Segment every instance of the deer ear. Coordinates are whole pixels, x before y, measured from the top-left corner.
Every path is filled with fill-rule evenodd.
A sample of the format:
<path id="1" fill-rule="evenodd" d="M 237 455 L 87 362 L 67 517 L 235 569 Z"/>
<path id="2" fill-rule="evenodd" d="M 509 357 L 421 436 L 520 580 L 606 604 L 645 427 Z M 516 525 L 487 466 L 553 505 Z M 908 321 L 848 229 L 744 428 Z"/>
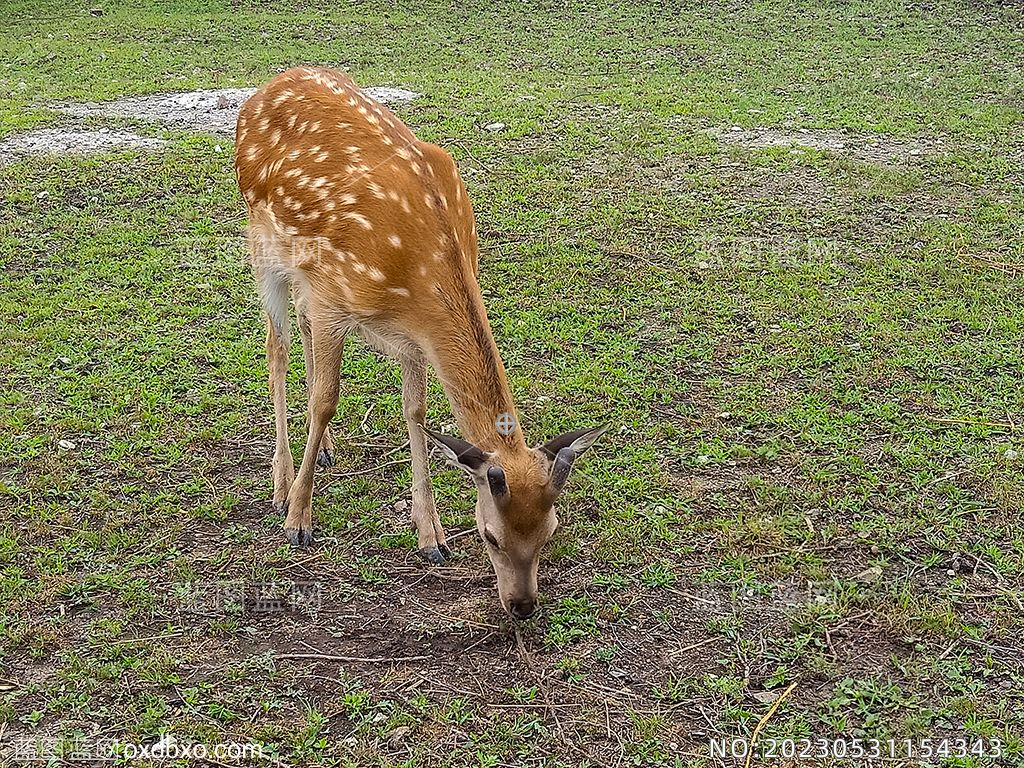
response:
<path id="1" fill-rule="evenodd" d="M 474 445 L 460 438 L 435 432 L 424 427 L 423 431 L 428 440 L 441 450 L 447 460 L 451 463 L 464 471 L 475 472 L 488 461 L 487 455 L 480 449 Z"/>
<path id="2" fill-rule="evenodd" d="M 566 448 L 570 449 L 578 456 L 590 448 L 608 429 L 609 425 L 603 425 L 595 428 L 588 428 L 566 433 L 552 439 L 538 448 L 554 461 L 560 451 Z"/>
<path id="3" fill-rule="evenodd" d="M 591 447 L 608 429 L 608 424 L 598 427 L 579 430 L 561 435 L 538 447 L 552 462 L 551 473 L 551 483 L 556 492 L 560 492 L 566 483 L 575 459 Z"/>

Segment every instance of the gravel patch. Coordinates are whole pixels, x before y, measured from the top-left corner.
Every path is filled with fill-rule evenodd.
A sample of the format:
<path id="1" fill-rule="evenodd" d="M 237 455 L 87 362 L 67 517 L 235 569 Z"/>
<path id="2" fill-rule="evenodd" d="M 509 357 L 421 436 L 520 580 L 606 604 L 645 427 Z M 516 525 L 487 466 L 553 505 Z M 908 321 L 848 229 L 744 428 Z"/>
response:
<path id="1" fill-rule="evenodd" d="M 157 121 L 168 127 L 233 136 L 239 111 L 243 103 L 255 92 L 256 88 L 228 88 L 224 89 L 155 94 L 144 96 L 123 98 L 107 102 L 63 103 L 51 105 L 54 109 L 77 118 L 127 118 Z M 79 130 L 68 128 L 48 128 L 13 134 L 0 141 L 0 164 L 12 162 L 29 155 L 102 153 L 124 149 L 156 150 L 168 144 L 165 140 L 142 136 L 129 130 L 101 128 L 96 130 Z M 380 86 L 362 88 L 365 93 L 391 108 L 416 99 L 420 94 L 400 87 Z"/>
<path id="2" fill-rule="evenodd" d="M 768 128 L 745 129 L 738 126 L 724 129 L 715 129 L 709 132 L 722 143 L 750 148 L 782 147 L 807 148 L 848 156 L 864 162 L 886 164 L 913 162 L 925 156 L 941 151 L 941 141 L 926 138 L 902 139 L 882 134 L 857 134 L 840 131 L 802 129 L 792 130 Z"/>
<path id="3" fill-rule="evenodd" d="M 228 88 L 223 89 L 157 94 L 135 97 L 127 97 L 108 102 L 65 103 L 53 105 L 59 111 L 78 117 L 115 117 L 159 121 L 172 127 L 231 136 L 234 132 L 240 106 L 255 92 L 255 88 Z M 364 87 L 363 92 L 390 107 L 407 103 L 421 94 L 394 86 Z"/>
<path id="4" fill-rule="evenodd" d="M 169 143 L 163 140 L 140 135 L 130 131 L 102 129 L 94 130 L 83 130 L 47 128 L 13 134 L 0 141 L 0 164 L 14 161 L 28 155 L 51 154 L 84 154 L 110 152 L 125 149 L 157 150 Z"/>

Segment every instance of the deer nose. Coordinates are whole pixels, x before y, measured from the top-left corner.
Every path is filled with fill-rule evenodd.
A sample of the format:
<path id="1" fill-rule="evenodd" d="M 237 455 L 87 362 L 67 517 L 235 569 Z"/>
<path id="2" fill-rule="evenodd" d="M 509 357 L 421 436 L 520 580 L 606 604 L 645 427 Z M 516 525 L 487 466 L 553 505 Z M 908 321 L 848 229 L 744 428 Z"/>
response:
<path id="1" fill-rule="evenodd" d="M 517 619 L 528 619 L 536 612 L 537 604 L 535 599 L 530 598 L 519 600 L 511 600 L 509 604 L 509 610 L 512 616 Z"/>

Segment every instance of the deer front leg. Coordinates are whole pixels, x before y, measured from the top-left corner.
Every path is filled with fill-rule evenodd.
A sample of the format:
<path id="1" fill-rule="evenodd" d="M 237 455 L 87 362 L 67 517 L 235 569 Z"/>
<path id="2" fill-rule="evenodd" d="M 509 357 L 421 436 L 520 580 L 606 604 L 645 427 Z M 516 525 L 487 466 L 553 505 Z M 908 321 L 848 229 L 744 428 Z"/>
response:
<path id="1" fill-rule="evenodd" d="M 302 340 L 303 354 L 305 363 L 307 394 L 311 391 L 315 363 L 313 355 L 310 320 L 305 308 L 304 302 L 297 301 L 297 307 L 298 323 Z M 334 445 L 329 425 L 325 428 L 317 457 L 316 466 L 320 468 L 328 468 L 334 466 Z"/>
<path id="2" fill-rule="evenodd" d="M 269 387 L 274 410 L 276 435 L 274 456 L 272 462 L 273 488 L 272 507 L 275 513 L 283 513 L 291 486 L 294 479 L 294 465 L 290 450 L 287 422 L 286 381 L 288 362 L 288 347 L 285 333 L 276 327 L 274 322 L 268 314 L 266 348 L 268 361 Z"/>
<path id="3" fill-rule="evenodd" d="M 418 534 L 418 546 L 420 554 L 432 564 L 441 564 L 453 554 L 446 544 L 445 534 L 436 510 L 429 471 L 427 444 L 423 428 L 425 421 L 426 399 L 426 364 L 422 357 L 413 357 L 402 360 L 402 384 L 403 410 L 408 429 L 412 468 L 412 519 Z"/>
<path id="4" fill-rule="evenodd" d="M 309 394 L 309 432 L 300 467 L 288 496 L 288 513 L 285 522 L 285 531 L 288 541 L 295 546 L 306 546 L 313 543 L 311 501 L 313 486 L 313 476 L 321 443 L 329 422 L 336 413 L 338 400 L 340 368 L 343 350 L 344 337 L 318 327 L 314 319 L 311 328 L 311 339 L 314 362 L 312 382 Z"/>

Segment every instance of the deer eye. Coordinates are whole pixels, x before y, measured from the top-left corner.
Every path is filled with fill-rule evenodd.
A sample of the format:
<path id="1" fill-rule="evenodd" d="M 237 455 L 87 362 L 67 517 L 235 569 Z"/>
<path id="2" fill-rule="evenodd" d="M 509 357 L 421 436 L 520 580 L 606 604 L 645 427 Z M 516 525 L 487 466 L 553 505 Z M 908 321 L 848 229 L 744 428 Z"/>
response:
<path id="1" fill-rule="evenodd" d="M 487 529 L 485 527 L 484 533 L 484 537 L 491 545 L 497 549 L 501 549 L 499 543 L 495 536 Z"/>

